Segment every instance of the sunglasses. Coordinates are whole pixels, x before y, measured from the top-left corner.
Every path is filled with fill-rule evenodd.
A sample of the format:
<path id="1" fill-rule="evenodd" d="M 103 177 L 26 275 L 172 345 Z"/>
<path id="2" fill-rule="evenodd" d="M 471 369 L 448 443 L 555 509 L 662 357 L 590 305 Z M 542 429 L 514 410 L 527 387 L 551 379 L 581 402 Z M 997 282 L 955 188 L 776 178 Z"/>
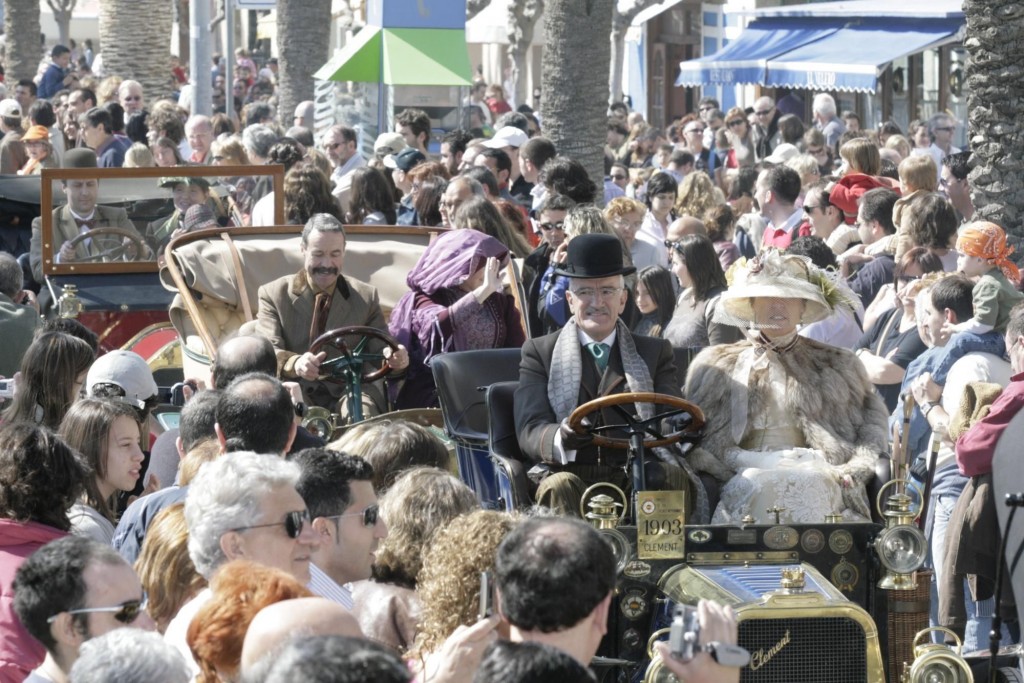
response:
<path id="1" fill-rule="evenodd" d="M 337 515 L 327 516 L 324 519 L 335 519 L 354 516 L 361 516 L 363 527 L 373 527 L 377 524 L 379 517 L 379 504 L 373 504 L 359 512 L 351 513 L 345 513 Z"/>
<path id="2" fill-rule="evenodd" d="M 113 613 L 113 617 L 119 622 L 127 625 L 133 623 L 138 617 L 148 606 L 148 596 L 144 594 L 142 600 L 130 600 L 116 606 L 105 607 L 83 608 L 65 611 L 71 615 L 93 613 Z M 58 618 L 59 614 L 48 617 L 47 622 L 51 624 Z"/>
<path id="3" fill-rule="evenodd" d="M 280 522 L 267 524 L 246 526 L 232 529 L 232 531 L 243 531 L 252 529 L 284 526 L 287 536 L 292 539 L 297 539 L 301 534 L 306 523 L 310 522 L 310 514 L 308 510 L 294 511 L 286 513 L 284 521 Z"/>
<path id="4" fill-rule="evenodd" d="M 691 129 L 687 129 L 683 132 L 687 134 L 693 133 L 697 133 L 702 134 L 705 130 L 701 128 L 693 128 Z"/>
<path id="5" fill-rule="evenodd" d="M 737 119 L 739 120 L 733 120 L 728 122 L 727 125 L 730 127 L 737 127 L 745 123 L 745 121 L 741 119 Z"/>
<path id="6" fill-rule="evenodd" d="M 614 174 L 610 176 L 612 180 L 624 180 L 628 177 L 625 175 L 620 174 L 616 175 L 615 175 Z"/>
<path id="7" fill-rule="evenodd" d="M 954 130 L 954 127 L 936 127 L 932 130 L 939 131 L 950 132 Z"/>
<path id="8" fill-rule="evenodd" d="M 564 222 L 545 222 L 537 224 L 541 229 L 545 231 L 557 230 L 564 231 Z"/>
<path id="9" fill-rule="evenodd" d="M 770 110 L 756 111 L 755 114 L 756 116 L 761 117 L 766 116 L 772 113 L 773 109 L 768 109 Z"/>

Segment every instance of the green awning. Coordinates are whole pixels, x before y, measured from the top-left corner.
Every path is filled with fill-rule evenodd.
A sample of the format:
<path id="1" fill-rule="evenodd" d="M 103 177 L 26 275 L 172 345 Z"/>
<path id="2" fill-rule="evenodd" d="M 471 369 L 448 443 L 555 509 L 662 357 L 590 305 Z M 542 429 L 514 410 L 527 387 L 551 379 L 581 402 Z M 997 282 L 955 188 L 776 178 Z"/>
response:
<path id="1" fill-rule="evenodd" d="M 366 26 L 344 47 L 340 53 L 314 74 L 315 78 L 324 80 L 364 82 L 381 82 L 391 85 L 471 85 L 472 70 L 469 58 L 464 29 L 418 29 Z"/>

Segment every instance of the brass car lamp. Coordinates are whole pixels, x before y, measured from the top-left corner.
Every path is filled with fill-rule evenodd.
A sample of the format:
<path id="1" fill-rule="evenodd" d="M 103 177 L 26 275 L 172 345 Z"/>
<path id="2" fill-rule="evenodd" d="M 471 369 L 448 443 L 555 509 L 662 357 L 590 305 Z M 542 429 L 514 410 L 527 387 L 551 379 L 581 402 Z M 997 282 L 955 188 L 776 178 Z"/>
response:
<path id="1" fill-rule="evenodd" d="M 926 558 L 927 546 L 924 535 L 914 522 L 920 508 L 914 509 L 913 500 L 904 492 L 895 493 L 887 498 L 884 510 L 881 505 L 882 495 L 888 487 L 902 483 L 913 487 L 918 491 L 919 497 L 923 498 L 919 488 L 911 482 L 901 479 L 894 479 L 883 486 L 876 501 L 879 513 L 886 521 L 886 527 L 875 540 L 874 547 L 886 572 L 878 584 L 880 588 L 892 590 L 911 590 L 916 588 L 916 570 L 920 568 Z"/>
<path id="2" fill-rule="evenodd" d="M 600 482 L 588 488 L 581 497 L 580 512 L 597 530 L 610 529 L 615 529 L 622 520 L 628 498 L 625 493 L 616 485 L 606 482 Z M 611 496 L 602 493 L 591 495 L 596 489 L 607 488 L 617 493 L 622 502 L 615 501 Z"/>
<path id="3" fill-rule="evenodd" d="M 901 683 L 974 683 L 973 672 L 961 655 L 961 642 L 954 632 L 942 627 L 930 627 L 918 632 L 913 641 L 914 661 L 910 664 L 905 663 L 901 677 Z M 956 642 L 955 649 L 945 644 L 927 642 L 918 644 L 922 637 L 934 631 L 938 631 L 952 636 Z"/>
<path id="4" fill-rule="evenodd" d="M 62 286 L 62 292 L 58 300 L 58 315 L 62 318 L 77 318 L 83 309 L 83 304 L 77 293 L 77 286 L 73 284 L 69 283 Z"/>
<path id="5" fill-rule="evenodd" d="M 306 413 L 302 420 L 302 426 L 308 431 L 315 436 L 326 441 L 330 441 L 336 428 L 336 420 L 334 415 L 328 410 L 321 407 L 311 406 L 306 408 Z"/>

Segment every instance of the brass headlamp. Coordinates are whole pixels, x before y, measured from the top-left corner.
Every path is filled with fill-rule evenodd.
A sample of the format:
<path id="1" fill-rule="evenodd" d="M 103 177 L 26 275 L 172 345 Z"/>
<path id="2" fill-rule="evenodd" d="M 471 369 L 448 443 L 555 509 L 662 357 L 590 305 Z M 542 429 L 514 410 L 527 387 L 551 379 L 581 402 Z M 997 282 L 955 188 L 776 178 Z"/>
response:
<path id="1" fill-rule="evenodd" d="M 974 683 L 973 673 L 961 655 L 962 644 L 958 636 L 948 629 L 941 627 L 929 627 L 917 633 L 913 641 L 914 661 L 910 664 L 904 663 L 901 679 L 902 683 Z M 942 632 L 951 636 L 957 641 L 955 649 L 945 644 L 927 642 L 919 644 L 920 638 L 934 631 Z"/>
<path id="2" fill-rule="evenodd" d="M 885 484 L 879 491 L 876 503 L 879 514 L 886 519 L 886 527 L 875 540 L 874 547 L 886 572 L 878 584 L 880 588 L 892 590 L 912 590 L 916 588 L 916 570 L 920 568 L 926 558 L 927 546 L 924 535 L 914 522 L 920 507 L 914 510 L 912 498 L 904 492 L 898 492 L 888 497 L 883 510 L 882 503 L 882 494 L 891 486 L 902 483 L 917 490 L 920 499 L 924 499 L 919 487 L 906 479 L 893 479 Z"/>
<path id="3" fill-rule="evenodd" d="M 81 300 L 77 294 L 77 285 L 69 283 L 63 285 L 61 294 L 58 300 L 58 315 L 62 318 L 77 318 L 84 308 Z"/>
<path id="4" fill-rule="evenodd" d="M 336 423 L 336 416 L 327 409 L 322 407 L 312 406 L 307 406 L 305 415 L 302 420 L 302 427 L 315 436 L 326 441 L 332 440 L 334 433 L 338 426 Z"/>
<path id="5" fill-rule="evenodd" d="M 615 529 L 625 516 L 628 499 L 624 491 L 616 485 L 606 482 L 602 482 L 590 486 L 582 495 L 580 505 L 580 514 L 598 530 L 607 529 Z M 610 496 L 604 493 L 591 496 L 595 489 L 606 488 L 615 491 L 623 502 L 619 503 Z"/>

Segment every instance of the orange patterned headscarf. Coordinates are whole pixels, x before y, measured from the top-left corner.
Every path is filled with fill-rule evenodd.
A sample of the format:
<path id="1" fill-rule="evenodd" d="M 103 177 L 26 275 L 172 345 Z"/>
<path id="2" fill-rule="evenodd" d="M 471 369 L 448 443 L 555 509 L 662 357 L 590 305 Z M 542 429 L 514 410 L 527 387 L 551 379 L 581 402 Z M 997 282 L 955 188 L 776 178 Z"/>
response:
<path id="1" fill-rule="evenodd" d="M 1008 257 L 1014 251 L 1013 247 L 1007 246 L 1006 235 L 1002 228 L 990 222 L 974 222 L 963 229 L 957 238 L 956 249 L 961 253 L 990 261 L 1004 273 L 1008 279 L 1015 283 L 1020 281 L 1020 272 L 1018 268 Z"/>

